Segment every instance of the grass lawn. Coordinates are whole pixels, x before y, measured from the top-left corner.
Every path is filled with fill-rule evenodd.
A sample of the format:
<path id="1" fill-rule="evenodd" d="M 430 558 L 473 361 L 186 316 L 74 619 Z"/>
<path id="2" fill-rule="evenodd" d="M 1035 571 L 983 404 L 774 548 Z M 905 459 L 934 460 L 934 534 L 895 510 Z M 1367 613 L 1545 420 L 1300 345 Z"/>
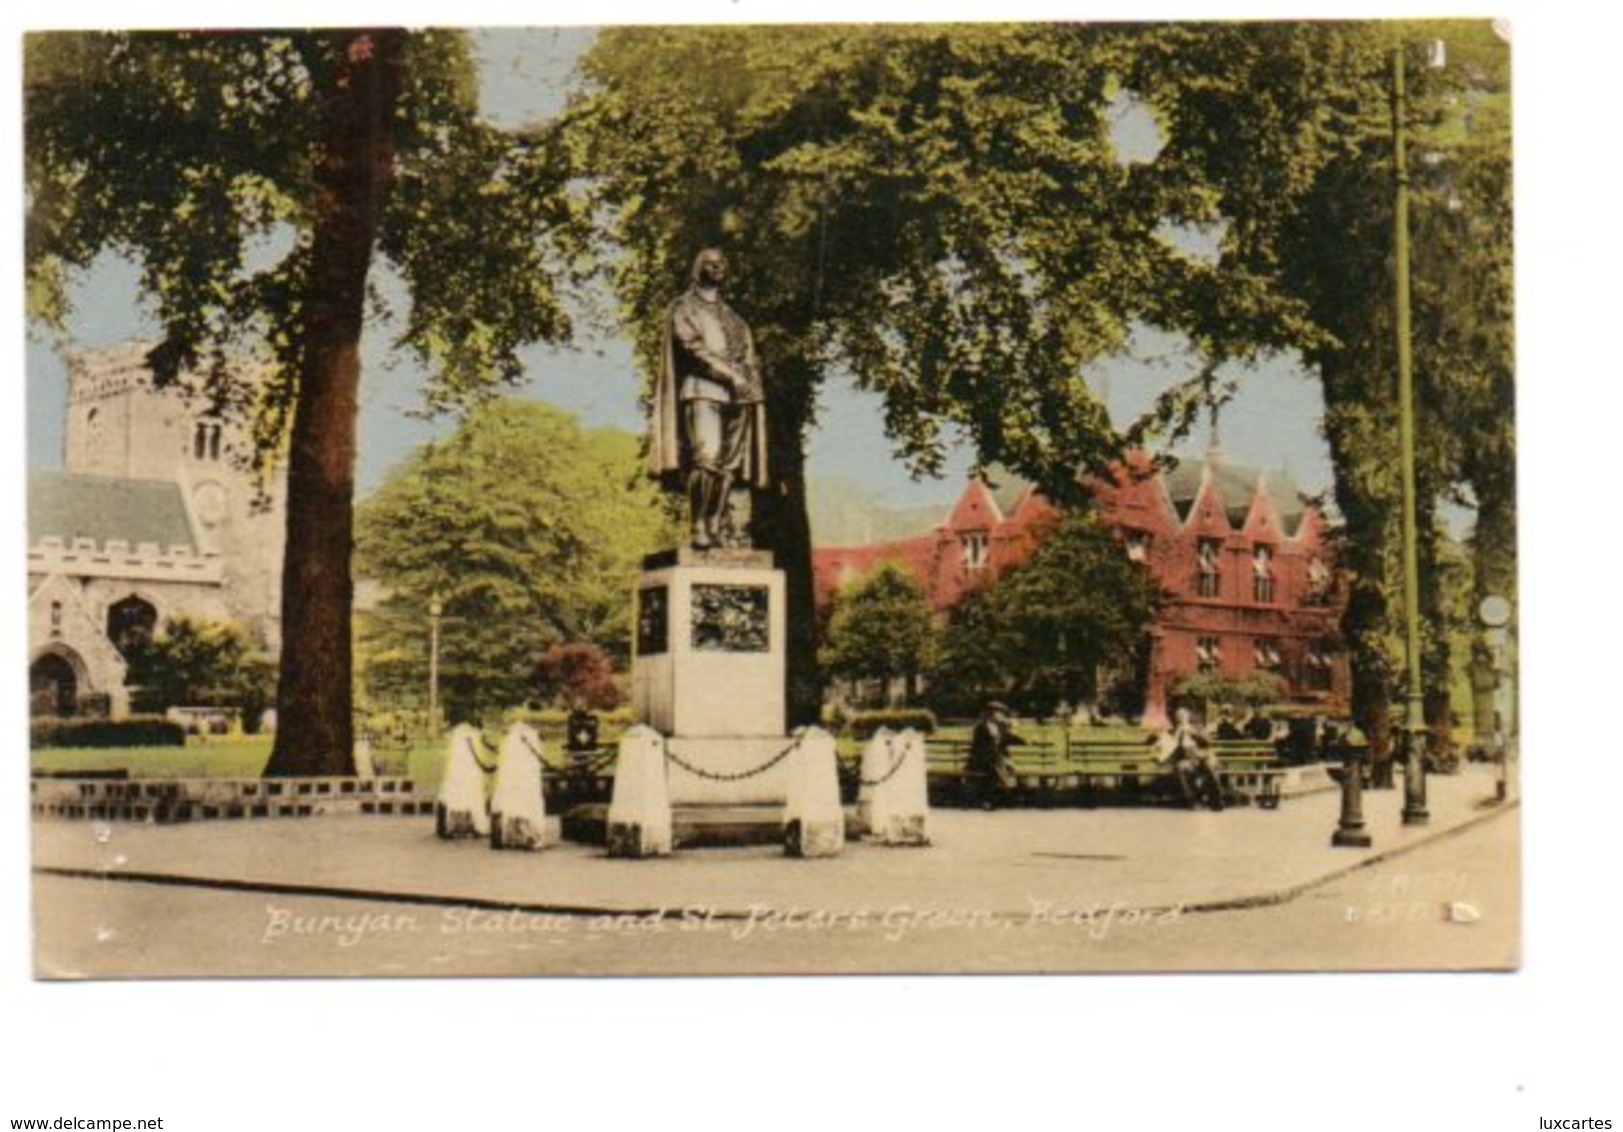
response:
<path id="1" fill-rule="evenodd" d="M 190 737 L 185 747 L 91 748 L 53 748 L 33 750 L 30 765 L 38 771 L 65 772 L 125 770 L 134 778 L 258 778 L 271 751 L 271 735 L 205 738 Z M 405 775 L 423 784 L 438 783 L 445 758 L 444 741 L 415 736 L 405 748 L 381 742 L 373 750 L 374 765 L 380 774 Z M 1027 721 L 1015 727 L 1029 745 L 1013 750 L 1017 763 L 1039 765 L 1049 758 L 1057 758 L 1064 745 L 1061 728 Z M 1135 727 L 1074 727 L 1069 737 L 1073 753 L 1097 743 L 1141 743 L 1146 733 Z M 954 743 L 968 743 L 973 723 L 943 724 L 930 739 L 937 750 Z M 563 736 L 542 731 L 548 762 L 562 763 Z M 839 739 L 839 755 L 853 759 L 859 757 L 864 744 L 847 735 Z M 607 727 L 600 737 L 605 746 L 613 746 L 619 735 Z M 486 739 L 493 745 L 500 742 L 497 733 L 487 733 Z"/>
<path id="2" fill-rule="evenodd" d="M 199 738 L 190 736 L 185 747 L 75 748 L 36 749 L 30 755 L 33 770 L 55 772 L 126 770 L 133 778 L 260 778 L 271 749 L 272 737 L 255 736 Z M 374 760 L 379 773 L 405 774 L 424 782 L 437 782 L 444 759 L 443 745 L 418 741 L 406 750 L 392 749 L 375 751 Z"/>

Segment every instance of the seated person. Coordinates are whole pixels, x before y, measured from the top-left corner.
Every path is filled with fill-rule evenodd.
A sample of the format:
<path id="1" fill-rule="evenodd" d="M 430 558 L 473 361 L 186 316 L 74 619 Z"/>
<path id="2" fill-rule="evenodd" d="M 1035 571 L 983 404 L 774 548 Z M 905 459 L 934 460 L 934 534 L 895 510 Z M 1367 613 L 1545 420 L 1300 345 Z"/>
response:
<path id="1" fill-rule="evenodd" d="M 1184 803 L 1192 808 L 1203 801 L 1214 811 L 1224 810 L 1225 802 L 1219 763 L 1208 739 L 1193 722 L 1188 708 L 1178 708 L 1172 726 L 1160 737 L 1158 762 L 1170 765 L 1176 777 Z"/>
<path id="2" fill-rule="evenodd" d="M 1260 741 L 1270 741 L 1274 738 L 1275 728 L 1274 723 L 1259 711 L 1252 713 L 1245 723 L 1243 729 L 1244 738 Z"/>

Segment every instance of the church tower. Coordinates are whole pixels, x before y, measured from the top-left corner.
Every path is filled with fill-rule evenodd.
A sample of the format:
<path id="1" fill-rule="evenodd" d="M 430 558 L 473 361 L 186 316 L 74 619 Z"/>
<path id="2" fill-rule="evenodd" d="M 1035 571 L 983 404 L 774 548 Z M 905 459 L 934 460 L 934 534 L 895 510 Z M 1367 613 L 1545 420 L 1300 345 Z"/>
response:
<path id="1" fill-rule="evenodd" d="M 145 358 L 151 344 L 127 343 L 69 357 L 63 464 L 66 474 L 119 480 L 169 483 L 179 486 L 199 541 L 198 553 L 217 553 L 225 569 L 224 596 L 232 614 L 273 651 L 280 647 L 280 578 L 285 540 L 285 469 L 277 467 L 262 490 L 247 460 L 249 439 L 240 424 L 212 413 L 206 398 L 187 392 L 199 386 L 183 377 L 171 388 L 155 389 Z"/>

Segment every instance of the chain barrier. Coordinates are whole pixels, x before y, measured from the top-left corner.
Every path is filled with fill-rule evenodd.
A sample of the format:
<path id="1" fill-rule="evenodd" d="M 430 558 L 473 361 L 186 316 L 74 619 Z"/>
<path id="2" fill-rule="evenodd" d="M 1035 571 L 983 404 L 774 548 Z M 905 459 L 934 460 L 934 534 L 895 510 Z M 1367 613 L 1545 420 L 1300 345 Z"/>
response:
<path id="1" fill-rule="evenodd" d="M 756 777 L 767 772 L 788 757 L 801 743 L 801 737 L 796 736 L 787 747 L 772 756 L 757 767 L 744 771 L 728 773 L 720 773 L 708 771 L 693 765 L 685 760 L 667 743 L 665 748 L 667 758 L 680 768 L 702 779 L 717 782 L 734 782 Z"/>
<path id="2" fill-rule="evenodd" d="M 497 766 L 496 762 L 487 763 L 479 757 L 478 748 L 475 744 L 475 739 L 488 750 L 495 754 L 496 748 L 490 747 L 482 735 L 466 734 L 464 738 L 467 749 L 474 762 L 484 773 L 489 774 L 495 773 Z"/>
<path id="3" fill-rule="evenodd" d="M 531 741 L 530 734 L 526 732 L 520 732 L 520 739 L 524 746 L 545 769 L 558 773 L 567 773 L 570 768 L 566 765 L 561 765 L 551 762 L 545 758 L 542 748 Z"/>
<path id="4" fill-rule="evenodd" d="M 860 787 L 875 788 L 884 784 L 896 775 L 908 757 L 908 748 L 904 745 L 898 755 L 895 749 L 894 739 L 886 737 L 885 744 L 886 750 L 890 757 L 890 764 L 886 771 L 877 779 L 871 780 L 860 777 L 860 770 L 858 779 Z"/>

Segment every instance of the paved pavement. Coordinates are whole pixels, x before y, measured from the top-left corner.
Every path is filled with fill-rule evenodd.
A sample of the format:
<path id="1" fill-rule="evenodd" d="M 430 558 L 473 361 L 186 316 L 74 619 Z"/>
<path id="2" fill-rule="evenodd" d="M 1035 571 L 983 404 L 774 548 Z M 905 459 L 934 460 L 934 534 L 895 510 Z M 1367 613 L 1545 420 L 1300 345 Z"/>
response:
<path id="1" fill-rule="evenodd" d="M 839 859 L 793 861 L 771 847 L 691 850 L 659 861 L 610 860 L 595 848 L 563 844 L 540 853 L 496 852 L 477 842 L 440 842 L 429 819 L 364 816 L 158 826 L 37 820 L 34 839 L 42 975 L 268 973 L 560 973 L 760 971 L 1200 969 L 1509 966 L 1517 961 L 1517 810 L 1495 802 L 1492 773 L 1472 767 L 1429 782 L 1429 825 L 1403 827 L 1400 791 L 1367 793 L 1364 810 L 1374 845 L 1362 851 L 1330 847 L 1340 802 L 1333 792 L 1289 800 L 1275 812 L 1245 807 L 1218 813 L 1152 809 L 935 812 L 930 849 L 890 849 L 853 842 Z M 1360 937 L 1377 945 L 1346 953 L 1304 940 L 1279 949 L 1276 929 L 1256 935 L 1277 905 L 1309 910 L 1313 893 L 1358 891 L 1379 868 L 1402 878 L 1396 888 L 1337 903 L 1340 942 Z M 1471 949 L 1438 951 L 1405 943 L 1398 926 L 1450 922 L 1470 929 Z M 1453 853 L 1481 841 L 1481 867 L 1393 868 L 1403 858 Z M 1214 939 L 1155 929 L 1224 917 L 1241 926 Z"/>

